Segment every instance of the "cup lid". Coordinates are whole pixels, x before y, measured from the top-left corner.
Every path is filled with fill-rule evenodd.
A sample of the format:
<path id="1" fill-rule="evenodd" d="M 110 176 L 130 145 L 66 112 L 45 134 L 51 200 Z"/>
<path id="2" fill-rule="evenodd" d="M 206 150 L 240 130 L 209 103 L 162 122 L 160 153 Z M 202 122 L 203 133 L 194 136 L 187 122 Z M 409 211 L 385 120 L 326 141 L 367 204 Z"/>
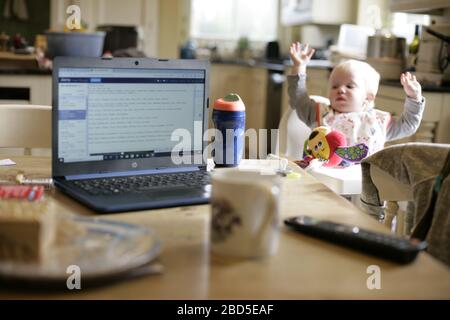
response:
<path id="1" fill-rule="evenodd" d="M 245 111 L 245 106 L 242 100 L 239 95 L 234 93 L 230 93 L 223 98 L 217 99 L 214 104 L 214 108 L 215 110 L 228 111 Z"/>

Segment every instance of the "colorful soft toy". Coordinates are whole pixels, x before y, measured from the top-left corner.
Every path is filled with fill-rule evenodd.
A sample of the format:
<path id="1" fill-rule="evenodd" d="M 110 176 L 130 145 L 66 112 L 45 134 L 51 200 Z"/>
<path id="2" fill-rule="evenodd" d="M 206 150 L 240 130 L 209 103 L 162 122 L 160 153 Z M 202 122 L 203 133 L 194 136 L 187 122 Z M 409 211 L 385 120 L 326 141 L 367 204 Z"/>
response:
<path id="1" fill-rule="evenodd" d="M 314 167 L 321 166 L 327 167 L 344 166 L 348 166 L 354 163 L 358 163 L 368 155 L 368 148 L 365 144 L 361 143 L 354 146 L 346 146 L 346 138 L 340 131 L 333 131 L 327 127 L 322 126 L 314 129 L 304 144 L 304 159 L 296 162 L 303 168 L 311 166 L 313 160 L 317 159 L 314 163 Z"/>

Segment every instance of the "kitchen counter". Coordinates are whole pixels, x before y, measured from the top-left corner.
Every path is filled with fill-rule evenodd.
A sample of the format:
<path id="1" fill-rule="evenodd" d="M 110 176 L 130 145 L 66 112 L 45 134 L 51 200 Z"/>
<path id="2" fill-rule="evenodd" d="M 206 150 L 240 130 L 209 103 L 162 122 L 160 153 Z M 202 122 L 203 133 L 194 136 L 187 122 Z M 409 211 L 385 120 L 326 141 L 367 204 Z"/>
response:
<path id="1" fill-rule="evenodd" d="M 229 59 L 211 60 L 212 65 L 213 64 L 223 65 L 228 64 L 242 66 L 253 67 L 257 67 L 275 71 L 279 71 L 282 72 L 292 66 L 292 63 L 289 59 L 285 60 L 275 60 L 253 59 L 237 59 Z M 11 75 L 51 75 L 52 71 L 49 69 L 6 69 L 0 68 L 0 75 L 4 74 Z M 311 60 L 307 67 L 311 68 L 324 69 L 332 70 L 333 65 L 330 61 L 326 60 Z"/>
<path id="2" fill-rule="evenodd" d="M 226 64 L 233 65 L 251 67 L 258 67 L 276 71 L 284 71 L 285 67 L 285 65 L 283 61 L 277 61 L 277 62 L 265 60 L 247 59 L 240 59 L 236 58 L 238 59 L 225 59 L 211 60 L 211 64 L 226 65 Z"/>
<path id="3" fill-rule="evenodd" d="M 52 70 L 48 69 L 0 69 L 0 75 L 50 75 L 52 74 Z"/>
<path id="4" fill-rule="evenodd" d="M 41 69 L 38 60 L 38 56 L 35 54 L 18 54 L 10 52 L 0 52 L 0 74 L 15 75 L 30 75 L 51 74 L 51 70 L 45 69 Z"/>
<path id="5" fill-rule="evenodd" d="M 288 68 L 292 67 L 292 62 L 288 59 L 280 60 L 250 59 L 221 59 L 219 60 L 211 60 L 211 64 L 228 64 L 244 66 L 253 67 L 258 67 L 265 68 L 269 70 L 279 71 L 283 71 Z M 331 70 L 333 68 L 333 64 L 327 60 L 311 60 L 308 66 L 312 68 L 327 69 Z"/>
<path id="6" fill-rule="evenodd" d="M 308 63 L 308 68 L 325 69 L 331 70 L 334 68 L 334 64 L 331 61 L 327 60 L 311 60 L 309 64 Z M 289 64 L 292 65 L 292 63 Z"/>
<path id="7" fill-rule="evenodd" d="M 52 75 L 51 70 L 33 69 L 4 69 L 0 68 L 0 103 L 47 105 L 52 105 Z"/>
<path id="8" fill-rule="evenodd" d="M 445 86 L 438 86 L 422 85 L 422 90 L 425 92 L 429 92 L 446 93 L 450 93 L 450 85 Z M 401 88 L 402 86 L 399 80 L 381 80 L 379 85 L 385 85 L 390 86 L 397 87 Z"/>

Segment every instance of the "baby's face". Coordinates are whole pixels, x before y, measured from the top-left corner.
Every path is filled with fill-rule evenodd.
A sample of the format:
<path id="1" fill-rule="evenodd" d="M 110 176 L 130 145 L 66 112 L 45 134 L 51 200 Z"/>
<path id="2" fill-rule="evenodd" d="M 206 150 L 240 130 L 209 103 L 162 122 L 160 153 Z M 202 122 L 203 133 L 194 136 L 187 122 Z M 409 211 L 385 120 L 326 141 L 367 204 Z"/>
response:
<path id="1" fill-rule="evenodd" d="M 332 74 L 329 80 L 330 87 L 329 92 L 329 98 L 331 103 L 331 107 L 335 110 L 342 113 L 362 111 L 364 107 L 368 102 L 368 96 L 363 77 L 354 72 L 348 70 L 336 69 Z"/>

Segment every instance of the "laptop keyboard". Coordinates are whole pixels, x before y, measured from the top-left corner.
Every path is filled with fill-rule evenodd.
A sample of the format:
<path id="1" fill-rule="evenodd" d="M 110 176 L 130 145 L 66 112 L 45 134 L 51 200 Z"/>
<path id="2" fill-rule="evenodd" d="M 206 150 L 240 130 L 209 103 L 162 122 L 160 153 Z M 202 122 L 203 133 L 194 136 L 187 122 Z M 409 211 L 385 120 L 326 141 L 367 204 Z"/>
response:
<path id="1" fill-rule="evenodd" d="M 195 172 L 190 172 L 163 174 L 143 175 L 122 177 L 79 180 L 73 181 L 74 185 L 92 195 L 107 195 L 125 193 L 139 193 L 154 190 L 160 190 L 166 188 L 187 187 L 185 186 L 196 187 L 201 187 L 210 184 L 210 175 L 205 171 L 193 171 Z"/>

